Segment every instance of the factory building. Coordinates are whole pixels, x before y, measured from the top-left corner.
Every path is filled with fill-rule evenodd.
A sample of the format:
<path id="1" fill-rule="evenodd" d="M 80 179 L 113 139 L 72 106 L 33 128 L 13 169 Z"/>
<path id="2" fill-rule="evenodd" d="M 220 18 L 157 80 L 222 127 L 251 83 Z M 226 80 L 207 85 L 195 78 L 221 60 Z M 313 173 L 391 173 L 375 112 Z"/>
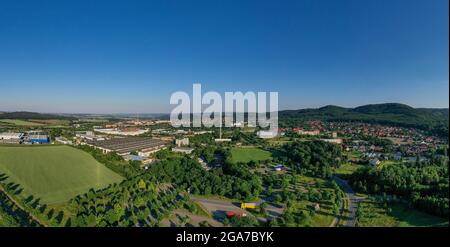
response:
<path id="1" fill-rule="evenodd" d="M 17 144 L 19 144 L 23 142 L 24 133 L 16 133 L 6 132 L 4 133 L 0 133 L 0 143 Z"/>
<path id="2" fill-rule="evenodd" d="M 33 134 L 28 136 L 28 142 L 32 143 L 33 144 L 46 144 L 50 143 L 50 139 L 49 139 L 48 135 L 38 134 Z"/>
<path id="3" fill-rule="evenodd" d="M 181 139 L 177 139 L 175 140 L 175 144 L 179 147 L 184 146 L 188 146 L 189 144 L 189 140 L 188 138 L 185 138 Z"/>
<path id="4" fill-rule="evenodd" d="M 171 149 L 173 150 L 171 151 L 175 152 L 187 154 L 191 154 L 194 150 L 194 148 L 184 147 L 175 147 Z"/>
<path id="5" fill-rule="evenodd" d="M 125 155 L 138 151 L 140 156 L 149 156 L 149 154 L 156 152 L 160 150 L 166 146 L 167 142 L 162 140 L 145 137 L 128 137 L 124 138 L 115 138 L 107 140 L 99 141 L 95 141 L 86 140 L 86 144 L 102 150 L 104 153 L 115 152 L 121 155 Z"/>

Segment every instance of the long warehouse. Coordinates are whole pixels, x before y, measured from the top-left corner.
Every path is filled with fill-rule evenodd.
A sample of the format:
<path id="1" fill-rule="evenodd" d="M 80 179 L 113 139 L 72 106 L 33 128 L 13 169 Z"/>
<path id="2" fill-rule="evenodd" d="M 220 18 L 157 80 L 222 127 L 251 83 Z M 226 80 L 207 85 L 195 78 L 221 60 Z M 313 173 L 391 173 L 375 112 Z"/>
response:
<path id="1" fill-rule="evenodd" d="M 106 153 L 113 151 L 121 155 L 128 154 L 131 152 L 135 151 L 154 152 L 164 147 L 168 143 L 162 140 L 145 137 L 128 137 L 126 138 L 115 138 L 107 140 L 97 141 L 92 141 L 88 140 L 86 144 L 93 146 L 102 150 Z"/>

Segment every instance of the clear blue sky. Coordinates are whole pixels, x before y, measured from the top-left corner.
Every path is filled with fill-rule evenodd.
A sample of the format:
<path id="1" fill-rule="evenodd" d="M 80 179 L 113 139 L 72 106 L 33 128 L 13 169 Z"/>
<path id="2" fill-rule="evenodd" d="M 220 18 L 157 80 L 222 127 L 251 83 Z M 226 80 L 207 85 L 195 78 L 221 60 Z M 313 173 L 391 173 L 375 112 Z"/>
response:
<path id="1" fill-rule="evenodd" d="M 130 112 L 170 112 L 169 98 L 172 92 L 182 90 L 190 92 L 194 82 L 202 82 L 204 91 L 278 91 L 280 109 L 294 109 L 332 104 L 350 107 L 369 103 L 398 102 L 418 107 L 449 107 L 449 25 L 448 0 L 366 0 L 230 1 L 169 0 L 155 1 L 72 1 L 6 0 L 0 2 L 0 110 L 23 110 L 45 112 Z"/>

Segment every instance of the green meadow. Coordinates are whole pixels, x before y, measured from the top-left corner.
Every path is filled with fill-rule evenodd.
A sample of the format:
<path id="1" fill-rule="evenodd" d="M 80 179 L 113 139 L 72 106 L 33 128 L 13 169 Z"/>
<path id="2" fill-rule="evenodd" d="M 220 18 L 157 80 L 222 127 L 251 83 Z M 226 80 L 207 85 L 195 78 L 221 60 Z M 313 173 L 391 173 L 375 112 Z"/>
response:
<path id="1" fill-rule="evenodd" d="M 236 163 L 241 162 L 246 163 L 252 161 L 257 161 L 268 160 L 272 159 L 271 153 L 269 152 L 256 147 L 234 147 L 231 149 L 232 161 Z"/>
<path id="2" fill-rule="evenodd" d="M 50 204 L 64 202 L 75 196 L 87 192 L 90 188 L 99 189 L 105 187 L 109 184 L 122 181 L 122 177 L 110 170 L 100 163 L 87 153 L 71 147 L 70 146 L 0 146 L 0 174 L 4 174 L 8 177 L 6 182 L 12 182 L 20 185 L 23 190 L 21 196 L 27 196 L 31 195 L 36 198 L 40 198 L 41 202 Z"/>

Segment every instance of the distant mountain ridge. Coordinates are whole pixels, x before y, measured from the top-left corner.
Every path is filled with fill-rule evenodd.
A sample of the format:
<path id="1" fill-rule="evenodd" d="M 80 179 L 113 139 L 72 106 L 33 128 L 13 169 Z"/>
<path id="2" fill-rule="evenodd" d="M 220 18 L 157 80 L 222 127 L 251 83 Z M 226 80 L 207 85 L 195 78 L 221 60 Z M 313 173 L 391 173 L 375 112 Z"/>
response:
<path id="1" fill-rule="evenodd" d="M 56 119 L 73 119 L 73 117 L 68 116 L 64 116 L 56 114 L 51 114 L 41 113 L 22 111 L 18 111 L 16 112 L 6 112 L 0 113 L 0 119 L 14 119 L 29 120 L 27 119 L 33 120 L 37 119 L 41 120 Z"/>
<path id="2" fill-rule="evenodd" d="M 280 126 L 293 126 L 301 122 L 309 120 L 338 121 L 354 121 L 395 125 L 409 127 L 414 127 L 434 132 L 441 135 L 448 135 L 449 117 L 449 108 L 414 108 L 405 104 L 395 103 L 385 103 L 383 104 L 373 104 L 365 105 L 353 108 L 347 108 L 333 105 L 329 105 L 315 109 L 288 110 L 279 111 Z"/>

